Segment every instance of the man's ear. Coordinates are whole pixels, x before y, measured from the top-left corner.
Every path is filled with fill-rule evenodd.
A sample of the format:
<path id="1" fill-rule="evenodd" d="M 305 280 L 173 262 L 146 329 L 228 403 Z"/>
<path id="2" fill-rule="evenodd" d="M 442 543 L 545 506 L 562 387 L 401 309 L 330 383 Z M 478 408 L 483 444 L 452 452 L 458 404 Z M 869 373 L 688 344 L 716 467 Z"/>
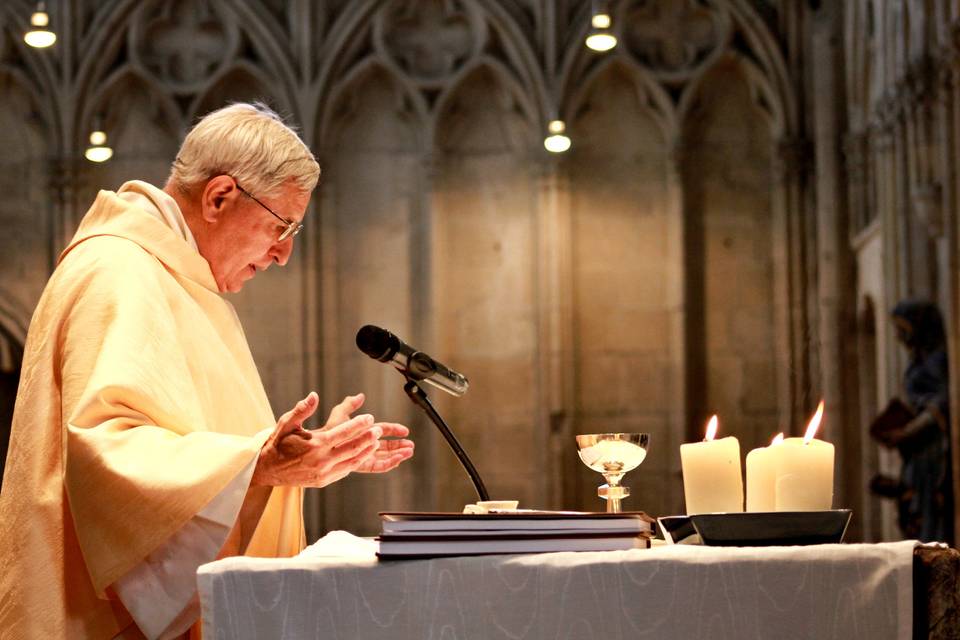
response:
<path id="1" fill-rule="evenodd" d="M 201 215 L 206 222 L 213 223 L 219 221 L 225 210 L 225 205 L 231 203 L 235 198 L 239 197 L 240 193 L 233 178 L 226 175 L 219 175 L 210 179 L 205 186 L 201 195 Z"/>

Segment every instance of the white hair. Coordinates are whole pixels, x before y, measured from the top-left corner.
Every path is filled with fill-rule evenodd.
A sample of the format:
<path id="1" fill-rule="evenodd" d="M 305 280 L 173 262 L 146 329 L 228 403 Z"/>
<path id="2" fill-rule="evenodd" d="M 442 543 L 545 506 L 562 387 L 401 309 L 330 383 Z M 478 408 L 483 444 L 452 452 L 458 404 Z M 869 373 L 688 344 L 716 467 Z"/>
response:
<path id="1" fill-rule="evenodd" d="M 205 115 L 187 134 L 172 165 L 169 181 L 183 193 L 188 194 L 211 178 L 220 175 L 230 175 L 246 190 L 260 196 L 275 196 L 285 183 L 292 182 L 300 189 L 309 193 L 316 187 L 320 172 L 320 167 L 310 150 L 291 127 L 285 124 L 278 114 L 262 103 L 235 103 Z"/>

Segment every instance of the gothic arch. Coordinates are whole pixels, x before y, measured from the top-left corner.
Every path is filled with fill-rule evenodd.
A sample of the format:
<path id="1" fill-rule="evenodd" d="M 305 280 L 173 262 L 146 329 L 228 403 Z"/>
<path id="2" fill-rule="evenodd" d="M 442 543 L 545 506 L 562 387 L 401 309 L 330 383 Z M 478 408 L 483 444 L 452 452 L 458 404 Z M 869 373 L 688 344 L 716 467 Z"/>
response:
<path id="1" fill-rule="evenodd" d="M 463 86 L 479 73 L 488 72 L 496 79 L 499 86 L 505 92 L 520 106 L 522 115 L 533 128 L 538 124 L 538 116 L 535 105 L 528 98 L 527 93 L 500 61 L 487 56 L 482 56 L 464 67 L 454 76 L 450 80 L 445 89 L 437 99 L 433 113 L 434 117 L 433 136 L 435 136 L 438 124 L 441 116 Z M 526 142 L 533 145 L 536 135 Z"/>
<path id="2" fill-rule="evenodd" d="M 800 127 L 798 99 L 792 86 L 781 48 L 774 37 L 748 0 L 724 0 L 730 8 L 740 29 L 750 46 L 751 53 L 756 57 L 757 64 L 770 88 L 771 98 L 775 101 L 773 106 L 781 114 L 783 135 L 794 136 Z"/>
<path id="3" fill-rule="evenodd" d="M 749 75 L 754 85 L 762 89 L 758 94 L 768 105 L 767 109 L 776 117 L 778 133 L 785 137 L 792 136 L 798 129 L 798 105 L 780 48 L 762 19 L 746 0 L 709 0 L 707 5 L 715 10 L 721 23 L 726 19 L 730 20 L 729 33 L 719 33 L 714 52 L 709 54 L 692 69 L 692 76 L 685 79 L 668 72 L 658 79 L 664 89 L 675 96 L 690 93 L 689 84 L 693 84 L 726 56 L 736 51 L 734 34 L 740 35 L 748 50 L 736 52 L 750 70 Z M 582 84 L 584 78 L 590 76 L 593 68 L 605 64 L 596 54 L 581 47 L 568 47 L 561 63 L 558 82 L 560 101 L 566 103 L 572 88 Z M 629 2 L 622 5 L 615 26 L 623 40 L 624 19 L 636 3 Z M 646 65 L 619 45 L 608 57 L 627 58 L 631 63 L 641 67 Z M 578 13 L 578 20 L 581 25 L 579 37 L 586 36 L 589 20 L 587 5 Z"/>
<path id="4" fill-rule="evenodd" d="M 72 98 L 78 109 L 69 111 L 76 114 L 67 131 L 68 139 L 78 139 L 71 131 L 78 129 L 82 132 L 103 92 L 97 88 L 130 70 L 149 86 L 158 87 L 158 95 L 166 95 L 164 110 L 179 112 L 181 127 L 189 123 L 205 96 L 216 89 L 224 79 L 241 70 L 255 79 L 259 85 L 269 89 L 270 96 L 279 102 L 283 109 L 304 121 L 301 104 L 296 97 L 296 79 L 289 54 L 280 43 L 276 28 L 264 25 L 255 7 L 248 3 L 231 0 L 206 0 L 209 11 L 219 19 L 226 45 L 221 58 L 214 64 L 209 74 L 192 77 L 167 78 L 163 72 L 148 68 L 150 58 L 137 48 L 144 46 L 143 30 L 148 27 L 144 22 L 149 11 L 161 7 L 168 13 L 179 0 L 152 0 L 147 3 L 130 0 L 119 0 L 96 15 L 88 33 L 83 36 L 83 49 L 87 53 L 79 60 Z M 262 65 L 244 57 L 245 46 L 253 49 L 262 61 Z M 172 94 L 180 97 L 178 102 L 172 99 Z"/>
<path id="5" fill-rule="evenodd" d="M 447 6 L 462 5 L 466 12 L 482 23 L 482 42 L 472 44 L 474 50 L 460 68 L 440 79 L 420 79 L 407 77 L 407 86 L 448 94 L 458 82 L 480 64 L 489 66 L 514 86 L 524 88 L 518 94 L 525 103 L 525 108 L 531 115 L 540 112 L 545 118 L 551 111 L 546 82 L 530 43 L 525 39 L 514 18 L 501 6 L 489 0 L 474 4 L 445 0 L 436 0 Z M 394 77 L 408 76 L 407 72 L 396 65 L 384 51 L 381 41 L 378 45 L 379 13 L 390 9 L 396 2 L 385 3 L 374 0 L 362 0 L 352 4 L 330 29 L 337 34 L 324 46 L 330 52 L 308 90 L 308 100 L 321 105 L 319 111 L 324 114 L 330 109 L 327 103 L 337 88 L 343 84 L 339 74 L 343 77 L 353 76 L 353 67 L 367 65 L 366 58 L 372 56 L 393 72 Z M 371 41 L 363 47 L 346 46 L 352 40 L 356 40 L 362 32 L 364 41 Z M 499 45 L 504 60 L 490 52 L 491 44 Z M 439 107 L 434 99 L 434 109 L 424 109 L 438 113 Z M 325 123 L 329 116 L 323 115 L 320 120 Z M 531 87 L 534 96 L 529 97 Z"/>
<path id="6" fill-rule="evenodd" d="M 563 107 L 559 112 L 560 116 L 570 122 L 595 88 L 595 83 L 615 68 L 622 70 L 634 81 L 637 101 L 649 111 L 663 131 L 666 141 L 673 139 L 678 133 L 676 111 L 669 96 L 644 68 L 622 57 L 611 57 L 592 68 L 578 82 L 576 88 L 567 94 Z"/>
<path id="7" fill-rule="evenodd" d="M 758 67 L 745 56 L 735 51 L 727 51 L 710 66 L 703 69 L 694 77 L 686 88 L 678 106 L 678 120 L 685 127 L 691 116 L 691 113 L 704 85 L 716 71 L 724 66 L 729 66 L 738 70 L 739 74 L 745 82 L 754 103 L 767 118 L 768 129 L 773 140 L 779 139 L 786 135 L 786 118 L 781 104 L 775 97 L 775 91 L 768 79 Z"/>
<path id="8" fill-rule="evenodd" d="M 506 9 L 492 0 L 482 0 L 483 5 L 487 10 L 489 19 L 499 35 L 503 37 L 502 43 L 506 48 L 505 53 L 510 57 L 514 69 L 519 72 L 516 82 L 533 90 L 534 100 L 545 122 L 552 113 L 548 82 L 537 60 L 537 55 L 523 34 L 514 18 L 507 13 Z M 504 64 L 504 72 L 508 68 Z"/>
<path id="9" fill-rule="evenodd" d="M 232 65 L 226 68 L 215 78 L 210 79 L 205 88 L 196 94 L 187 110 L 186 122 L 194 122 L 208 112 L 223 106 L 229 99 L 244 100 L 261 100 L 270 104 L 275 110 L 285 115 L 294 113 L 293 105 L 287 103 L 285 92 L 278 91 L 276 85 L 265 75 L 264 71 L 244 60 L 238 60 Z"/>
<path id="10" fill-rule="evenodd" d="M 61 124 L 57 116 L 57 110 L 54 98 L 57 94 L 57 77 L 53 62 L 45 52 L 28 46 L 22 41 L 20 26 L 29 24 L 30 12 L 23 12 L 19 4 L 9 3 L 0 3 L 0 72 L 8 76 L 29 96 L 34 107 L 44 122 L 44 131 L 48 133 L 46 143 L 48 148 L 56 148 L 61 138 Z M 22 65 L 10 64 L 4 60 L 4 50 L 8 49 L 21 60 Z"/>
<path id="11" fill-rule="evenodd" d="M 112 133 L 115 129 L 115 124 L 122 120 L 125 113 L 131 108 L 130 101 L 113 99 L 130 87 L 135 87 L 151 97 L 152 106 L 158 111 L 158 119 L 175 139 L 181 127 L 181 120 L 177 106 L 154 80 L 144 76 L 139 70 L 128 66 L 116 70 L 99 85 L 97 90 L 88 95 L 77 115 L 77 144 L 82 147 L 86 142 L 87 132 L 91 131 L 97 118 L 102 119 L 103 126 Z"/>
<path id="12" fill-rule="evenodd" d="M 12 87 L 12 91 L 6 89 L 3 93 L 4 97 L 5 107 L 9 107 L 13 101 L 7 91 L 19 93 L 23 98 L 28 112 L 22 115 L 28 118 L 35 113 L 43 119 L 44 110 L 42 97 L 36 94 L 21 70 L 8 67 L 0 66 L 0 86 L 7 83 Z M 41 139 L 44 146 L 48 148 L 54 144 L 50 138 L 44 135 L 47 122 L 43 121 L 41 126 L 32 127 L 37 137 Z M 38 153 L 44 150 L 38 148 Z"/>
<path id="13" fill-rule="evenodd" d="M 451 81 L 447 88 L 437 101 L 431 135 L 433 149 L 440 146 L 440 136 L 442 129 L 450 115 L 450 108 L 456 101 L 459 95 L 482 75 L 487 74 L 493 81 L 499 94 L 501 105 L 504 109 L 516 111 L 522 118 L 526 126 L 526 135 L 521 133 L 524 147 L 514 151 L 521 151 L 525 148 L 535 148 L 538 140 L 536 133 L 537 115 L 532 112 L 533 107 L 525 98 L 525 93 L 509 74 L 505 74 L 497 61 L 490 59 L 481 59 L 460 71 L 455 81 Z"/>
<path id="14" fill-rule="evenodd" d="M 282 99 L 297 122 L 304 123 L 311 121 L 310 113 L 303 111 L 301 107 L 308 108 L 308 103 L 301 105 L 298 101 L 296 88 L 299 84 L 291 53 L 283 42 L 284 35 L 283 30 L 263 7 L 257 3 L 251 3 L 244 0 L 230 0 L 228 5 L 240 21 L 240 30 L 253 37 L 250 44 L 263 56 L 265 62 L 269 64 L 271 73 L 275 74 L 275 79 L 268 84 L 274 85 L 276 99 Z"/>
<path id="15" fill-rule="evenodd" d="M 340 78 L 335 77 L 338 72 L 344 77 L 352 72 L 351 60 L 359 54 L 349 44 L 361 32 L 370 28 L 369 19 L 372 14 L 382 3 L 377 0 L 353 0 L 331 25 L 328 33 L 334 35 L 321 45 L 325 55 L 321 56 L 322 63 L 305 91 L 307 104 L 317 104 L 317 114 L 322 114 L 327 107 L 325 103 L 330 100 L 330 94 L 340 82 Z M 364 58 L 368 52 L 363 51 L 359 55 Z"/>
<path id="16" fill-rule="evenodd" d="M 318 121 L 316 126 L 318 149 L 326 149 L 332 143 L 331 123 L 336 119 L 336 113 L 345 100 L 349 99 L 349 93 L 366 81 L 371 73 L 384 73 L 397 88 L 399 98 L 409 101 L 418 120 L 418 146 L 425 150 L 430 148 L 426 124 L 428 117 L 429 107 L 417 89 L 404 76 L 399 76 L 391 69 L 382 64 L 375 58 L 371 56 L 351 68 L 330 90 L 328 95 L 318 109 Z"/>

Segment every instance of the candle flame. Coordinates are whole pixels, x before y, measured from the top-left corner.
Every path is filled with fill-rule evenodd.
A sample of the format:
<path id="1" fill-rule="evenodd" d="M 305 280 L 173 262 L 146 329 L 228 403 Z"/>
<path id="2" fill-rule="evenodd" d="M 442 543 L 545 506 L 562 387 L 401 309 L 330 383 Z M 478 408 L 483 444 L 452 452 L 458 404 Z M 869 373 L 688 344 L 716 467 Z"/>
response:
<path id="1" fill-rule="evenodd" d="M 711 441 L 715 438 L 718 428 L 718 419 L 717 415 L 713 415 L 708 422 L 706 429 L 705 441 Z"/>
<path id="2" fill-rule="evenodd" d="M 772 440 L 770 446 L 775 446 L 783 443 L 784 438 L 784 434 L 781 432 L 776 435 Z"/>
<path id="3" fill-rule="evenodd" d="M 804 444 L 809 443 L 814 437 L 821 423 L 824 411 L 824 401 L 821 400 L 814 415 L 808 424 L 808 426 L 804 438 Z"/>

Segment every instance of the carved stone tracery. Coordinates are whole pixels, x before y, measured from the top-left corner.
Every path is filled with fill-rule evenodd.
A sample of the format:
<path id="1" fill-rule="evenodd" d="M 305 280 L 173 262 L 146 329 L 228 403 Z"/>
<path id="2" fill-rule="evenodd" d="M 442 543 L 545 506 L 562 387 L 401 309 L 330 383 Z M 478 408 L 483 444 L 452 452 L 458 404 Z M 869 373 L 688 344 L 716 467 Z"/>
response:
<path id="1" fill-rule="evenodd" d="M 486 39 L 484 20 L 477 13 L 475 5 L 456 0 L 393 0 L 376 14 L 374 29 L 374 44 L 376 51 L 421 86 L 432 87 L 441 85 L 481 51 Z"/>
<path id="2" fill-rule="evenodd" d="M 193 2 L 186 0 L 156 0 L 142 6 L 137 13 L 130 31 L 130 49 L 133 60 L 155 77 L 158 82 L 170 87 L 177 93 L 190 93 L 198 91 L 229 63 L 236 54 L 240 43 L 239 31 L 235 22 L 222 11 L 216 11 L 212 0 Z"/>
<path id="3" fill-rule="evenodd" d="M 704 0 L 640 0 L 629 5 L 624 12 L 624 38 L 627 51 L 643 66 L 649 68 L 653 74 L 665 81 L 672 82 L 687 80 L 721 51 L 730 31 L 730 21 L 725 11 Z"/>
<path id="4" fill-rule="evenodd" d="M 311 146 L 329 145 L 362 101 L 368 123 L 390 110 L 381 130 L 372 127 L 364 148 L 354 134 L 339 147 L 357 155 L 354 177 L 381 170 L 388 180 L 372 180 L 352 192 L 327 172 L 320 193 L 339 193 L 323 215 L 345 215 L 338 207 L 354 192 L 370 191 L 399 232 L 430 233 L 429 218 L 413 207 L 408 219 L 393 210 L 397 202 L 416 202 L 426 210 L 435 176 L 411 162 L 419 154 L 421 163 L 442 168 L 442 176 L 463 178 L 459 163 L 468 155 L 477 167 L 508 161 L 520 166 L 544 155 L 537 116 L 546 118 L 566 100 L 605 59 L 582 51 L 583 1 L 568 2 L 570 21 L 557 20 L 557 24 L 508 24 L 521 3 L 438 0 L 337 1 L 284 3 L 279 0 L 147 0 L 138 6 L 128 1 L 129 12 L 115 26 L 126 30 L 128 57 L 121 53 L 115 66 L 104 69 L 78 90 L 83 114 L 96 112 L 104 104 L 121 103 L 120 94 L 140 93 L 155 101 L 126 99 L 115 117 L 126 124 L 153 121 L 160 125 L 143 134 L 112 128 L 111 139 L 119 144 L 115 163 L 97 175 L 75 157 L 61 159 L 51 174 L 67 178 L 66 191 L 81 166 L 79 183 L 92 188 L 96 180 L 110 181 L 123 172 L 140 172 L 147 161 L 159 166 L 167 160 L 157 139 L 173 133 L 171 124 L 186 125 L 201 112 L 232 98 L 289 96 L 303 111 L 295 114 Z M 664 153 L 645 156 L 649 139 L 623 144 L 616 129 L 617 150 L 648 169 L 663 159 L 672 171 L 696 161 L 698 140 L 681 142 L 681 93 L 697 91 L 697 82 L 731 47 L 734 29 L 755 29 L 728 7 L 748 4 L 737 0 L 624 0 L 615 3 L 615 25 L 623 45 L 607 57 L 629 69 L 624 81 L 641 87 L 637 122 L 655 121 L 662 133 Z M 289 25 L 306 16 L 325 28 L 311 36 L 309 53 L 279 39 L 285 34 L 265 23 L 286 15 Z M 564 75 L 563 50 L 552 61 L 540 38 L 552 28 L 564 47 L 594 61 L 573 72 L 566 86 L 551 74 Z M 263 42 L 299 74 L 284 75 L 247 52 Z M 753 99 L 771 114 L 770 102 L 784 101 L 784 97 L 759 91 L 738 59 L 730 71 L 745 77 Z M 789 173 L 801 170 L 806 145 L 794 145 L 777 158 Z M 318 319 L 317 332 L 346 328 L 353 301 L 343 301 L 346 313 Z M 491 208 L 507 222 L 530 211 L 525 198 L 516 205 Z M 515 184 L 489 189 L 491 201 L 502 203 L 526 179 L 518 170 Z M 422 269 L 408 265 L 414 275 L 432 277 L 449 265 L 439 262 Z M 105 22 L 101 17 L 122 3 L 103 2 L 103 12 L 87 22 L 93 31 Z M 523 3 L 533 23 L 543 19 L 541 3 Z M 84 49 L 95 52 L 112 35 L 92 35 Z M 389 158 L 377 169 L 364 164 L 363 152 Z M 342 526 L 344 515 L 333 502 L 327 525 Z M 264 378 L 273 400 L 278 389 L 298 386 L 271 382 L 270 373 Z M 638 218 L 656 221 L 652 207 L 637 207 Z M 85 195 L 63 201 L 63 208 L 85 205 Z M 79 142 L 90 122 L 79 122 L 72 136 Z M 277 287 L 277 303 L 299 304 Z M 251 336 L 268 330 L 253 317 Z M 324 129 L 324 115 L 327 107 L 336 126 Z M 362 94 L 372 84 L 390 90 Z M 357 210 L 370 210 L 368 200 L 355 202 Z M 439 151 L 448 151 L 440 163 L 429 160 Z M 151 157 L 138 144 L 160 149 Z M 571 130 L 576 145 L 587 136 Z M 774 65 L 758 65 L 758 74 L 767 73 Z M 322 240 L 334 244 L 336 228 Z M 328 273 L 328 263 L 308 265 Z M 638 198 L 622 205 L 629 214 Z M 343 153 L 328 163 L 348 162 Z M 353 489 L 333 488 L 352 498 Z M 571 407 L 551 408 L 557 416 Z M 471 201 L 466 211 L 482 211 Z M 279 368 L 267 360 L 264 371 Z M 384 76 L 366 76 L 371 68 Z M 511 255 L 533 255 L 522 250 Z"/>

